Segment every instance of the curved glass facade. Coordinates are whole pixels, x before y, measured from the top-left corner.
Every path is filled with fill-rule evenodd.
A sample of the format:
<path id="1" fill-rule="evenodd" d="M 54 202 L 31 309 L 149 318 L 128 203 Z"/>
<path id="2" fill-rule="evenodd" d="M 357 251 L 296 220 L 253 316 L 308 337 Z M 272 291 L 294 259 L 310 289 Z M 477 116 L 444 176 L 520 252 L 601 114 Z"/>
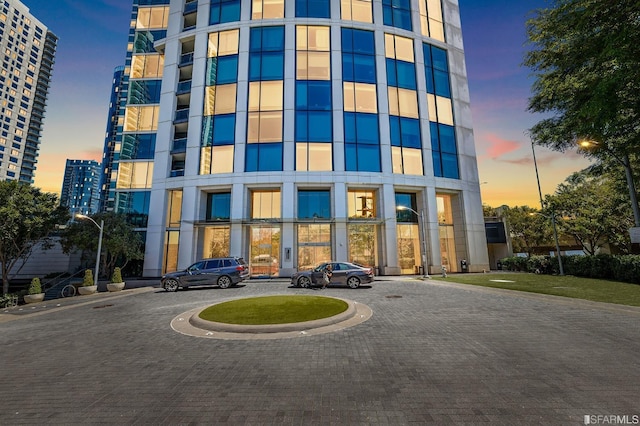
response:
<path id="1" fill-rule="evenodd" d="M 417 10 L 411 10 L 412 2 L 351 0 L 314 1 L 302 0 L 218 0 L 209 2 L 185 1 L 177 7 L 152 5 L 135 19 L 144 31 L 166 27 L 166 37 L 154 43 L 159 52 L 132 53 L 129 98 L 122 126 L 128 141 L 144 141 L 144 135 L 155 134 L 155 154 L 153 163 L 141 156 L 121 158 L 117 187 L 124 194 L 150 190 L 149 214 L 144 275 L 155 276 L 205 257 L 232 255 L 246 257 L 253 276 L 288 276 L 295 271 L 329 259 L 352 261 L 376 267 L 379 274 L 414 274 L 425 264 L 430 272 L 457 269 L 457 259 L 467 259 L 471 270 L 488 269 L 488 265 L 464 61 L 458 20 L 446 23 L 442 16 L 456 16 L 458 4 L 437 0 L 419 0 Z M 136 49 L 144 50 L 150 45 L 137 31 L 133 38 Z M 175 12 L 181 14 L 181 20 L 164 20 Z"/>

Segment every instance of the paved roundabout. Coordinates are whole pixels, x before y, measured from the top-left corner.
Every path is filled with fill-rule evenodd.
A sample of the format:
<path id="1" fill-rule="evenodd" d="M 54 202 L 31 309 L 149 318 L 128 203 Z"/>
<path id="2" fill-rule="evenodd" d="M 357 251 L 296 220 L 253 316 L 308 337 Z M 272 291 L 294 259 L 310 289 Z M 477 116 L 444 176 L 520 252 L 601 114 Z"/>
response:
<path id="1" fill-rule="evenodd" d="M 257 340 L 278 339 L 310 336 L 327 333 L 351 327 L 367 321 L 373 314 L 372 310 L 365 304 L 341 298 L 335 298 L 347 303 L 348 307 L 345 311 L 330 317 L 309 321 L 282 324 L 262 325 L 244 325 L 223 323 L 205 320 L 199 317 L 200 313 L 212 305 L 192 309 L 177 316 L 171 321 L 172 329 L 182 334 L 195 337 L 237 340 Z"/>

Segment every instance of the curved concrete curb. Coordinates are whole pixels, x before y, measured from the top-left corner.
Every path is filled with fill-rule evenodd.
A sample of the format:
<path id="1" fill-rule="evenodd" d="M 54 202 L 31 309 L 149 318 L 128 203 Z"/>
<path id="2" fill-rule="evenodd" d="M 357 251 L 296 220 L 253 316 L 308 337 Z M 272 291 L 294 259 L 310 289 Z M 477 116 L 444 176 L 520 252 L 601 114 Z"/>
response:
<path id="1" fill-rule="evenodd" d="M 176 332 L 195 337 L 241 340 L 260 340 L 288 338 L 322 334 L 347 328 L 361 323 L 369 319 L 372 315 L 372 310 L 366 305 L 340 298 L 335 298 L 347 302 L 348 306 L 346 311 L 331 317 L 316 320 L 294 323 L 267 325 L 244 325 L 220 323 L 200 319 L 198 314 L 209 306 L 198 308 L 183 313 L 172 320 L 171 326 Z"/>

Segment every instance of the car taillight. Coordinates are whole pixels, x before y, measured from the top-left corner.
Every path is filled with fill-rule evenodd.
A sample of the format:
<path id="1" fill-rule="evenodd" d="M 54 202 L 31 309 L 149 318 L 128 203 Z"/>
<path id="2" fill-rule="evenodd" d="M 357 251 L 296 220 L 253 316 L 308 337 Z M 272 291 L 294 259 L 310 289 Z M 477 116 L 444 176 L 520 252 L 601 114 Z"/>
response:
<path id="1" fill-rule="evenodd" d="M 242 265 L 238 265 L 236 268 L 236 270 L 240 272 L 244 270 L 244 267 Z"/>

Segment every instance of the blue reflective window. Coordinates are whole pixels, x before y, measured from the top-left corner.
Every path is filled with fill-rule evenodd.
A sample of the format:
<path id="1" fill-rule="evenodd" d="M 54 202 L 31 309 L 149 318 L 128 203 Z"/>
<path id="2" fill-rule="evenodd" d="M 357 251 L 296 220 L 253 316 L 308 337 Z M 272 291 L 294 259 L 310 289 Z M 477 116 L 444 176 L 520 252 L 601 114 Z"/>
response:
<path id="1" fill-rule="evenodd" d="M 218 115 L 213 117 L 213 134 L 212 141 L 213 145 L 232 145 L 235 141 L 235 122 L 236 114 L 226 114 L 224 115 Z"/>
<path id="2" fill-rule="evenodd" d="M 443 177 L 455 179 L 459 179 L 459 171 L 457 159 L 457 155 L 442 153 L 442 163 Z"/>
<path id="3" fill-rule="evenodd" d="M 151 104 L 160 102 L 161 86 L 161 80 L 131 80 L 129 85 L 128 98 L 128 102 L 131 104 Z"/>
<path id="4" fill-rule="evenodd" d="M 332 109 L 331 88 L 331 81 L 307 81 L 308 97 L 307 106 L 309 110 L 324 110 L 329 111 Z"/>
<path id="5" fill-rule="evenodd" d="M 209 25 L 214 25 L 222 23 L 240 21 L 240 0 L 211 0 Z"/>
<path id="6" fill-rule="evenodd" d="M 215 84 L 225 84 L 237 82 L 238 66 L 238 55 L 231 55 L 217 58 L 217 76 Z M 216 59 L 216 58 L 209 58 L 212 59 Z"/>
<path id="7" fill-rule="evenodd" d="M 435 94 L 444 97 L 451 98 L 450 86 L 449 81 L 449 76 L 447 72 L 437 70 L 433 70 L 434 76 Z"/>
<path id="8" fill-rule="evenodd" d="M 406 62 L 402 61 L 395 61 L 396 68 L 397 72 L 397 87 L 415 90 L 416 86 L 415 67 L 413 63 Z"/>
<path id="9" fill-rule="evenodd" d="M 296 111 L 295 134 L 295 140 L 298 142 L 309 142 L 308 121 L 308 111 Z"/>
<path id="10" fill-rule="evenodd" d="M 395 60 L 391 58 L 385 58 L 386 63 L 387 77 L 387 85 L 397 87 L 397 73 L 395 65 Z"/>
<path id="11" fill-rule="evenodd" d="M 137 191 L 133 192 L 116 192 L 115 197 L 115 212 L 125 214 L 127 221 L 134 226 L 143 228 L 148 226 L 147 225 L 150 201 L 150 191 Z"/>
<path id="12" fill-rule="evenodd" d="M 452 126 L 441 124 L 438 125 L 439 132 L 440 148 L 443 153 L 457 153 L 454 128 Z"/>
<path id="13" fill-rule="evenodd" d="M 211 193 L 207 195 L 207 203 L 206 220 L 208 221 L 217 220 L 226 221 L 230 220 L 231 202 L 231 193 Z"/>
<path id="14" fill-rule="evenodd" d="M 251 29 L 249 67 L 249 81 L 272 80 L 279 80 L 283 79 L 284 59 L 284 29 L 281 25 L 274 27 L 260 27 Z"/>
<path id="15" fill-rule="evenodd" d="M 247 172 L 260 171 L 282 171 L 282 143 L 255 143 L 255 144 L 246 144 L 246 152 L 245 171 Z"/>
<path id="16" fill-rule="evenodd" d="M 345 28 L 342 29 L 342 51 L 350 53 L 358 53 L 362 54 L 375 55 L 374 33 L 370 31 Z"/>
<path id="17" fill-rule="evenodd" d="M 345 139 L 345 143 L 355 143 L 357 140 L 356 136 L 356 132 L 355 117 L 356 113 L 350 112 L 344 112 L 344 125 Z"/>
<path id="18" fill-rule="evenodd" d="M 395 193 L 395 202 L 396 206 L 401 206 L 408 207 L 416 211 L 417 209 L 416 195 L 409 193 Z M 418 223 L 418 216 L 409 210 L 404 209 L 402 210 L 396 210 L 396 218 L 398 222 Z"/>
<path id="19" fill-rule="evenodd" d="M 433 68 L 439 70 L 443 71 L 448 72 L 448 63 L 447 54 L 446 50 L 433 46 L 431 46 L 431 63 Z"/>
<path id="20" fill-rule="evenodd" d="M 373 144 L 377 145 L 379 143 L 378 120 L 378 114 L 370 114 L 356 113 L 356 124 L 357 140 L 359 144 Z"/>
<path id="21" fill-rule="evenodd" d="M 357 160 L 358 166 L 358 171 L 379 172 L 381 171 L 380 160 L 380 150 L 379 145 L 362 145 L 358 144 L 357 147 L 358 156 Z"/>
<path id="22" fill-rule="evenodd" d="M 120 159 L 128 160 L 137 159 L 153 159 L 155 151 L 156 135 L 155 133 L 153 134 L 124 134 L 121 148 Z"/>
<path id="23" fill-rule="evenodd" d="M 296 17 L 323 18 L 330 18 L 330 7 L 329 0 L 296 0 Z"/>
<path id="24" fill-rule="evenodd" d="M 391 26 L 408 30 L 412 30 L 411 19 L 411 8 L 409 0 L 382 0 L 383 8 L 383 21 L 384 25 Z"/>
<path id="25" fill-rule="evenodd" d="M 434 122 L 430 122 L 430 129 L 431 145 L 431 149 L 434 151 L 440 151 L 439 134 L 438 127 L 438 123 Z"/>
<path id="26" fill-rule="evenodd" d="M 441 177 L 443 176 L 442 166 L 441 155 L 439 151 L 438 151 L 433 150 L 432 153 L 434 172 L 434 176 Z"/>
<path id="27" fill-rule="evenodd" d="M 420 133 L 419 120 L 412 118 L 400 117 L 400 123 L 402 139 L 402 146 L 412 148 L 421 148 L 421 140 Z"/>
<path id="28" fill-rule="evenodd" d="M 332 135 L 332 117 L 331 112 L 313 111 L 309 111 L 308 116 L 309 141 L 322 142 L 330 142 L 333 140 Z"/>
<path id="29" fill-rule="evenodd" d="M 357 144 L 353 143 L 345 143 L 345 171 L 358 171 L 357 164 Z"/>
<path id="30" fill-rule="evenodd" d="M 298 193 L 298 219 L 305 219 L 320 218 L 327 219 L 331 218 L 331 208 L 330 191 L 312 191 L 300 190 Z"/>
<path id="31" fill-rule="evenodd" d="M 400 117 L 391 115 L 389 116 L 390 128 L 390 141 L 392 146 L 402 146 L 401 132 L 400 127 Z"/>
<path id="32" fill-rule="evenodd" d="M 352 81 L 364 83 L 376 83 L 376 78 L 375 57 L 357 54 L 353 54 L 354 80 L 347 80 Z"/>

